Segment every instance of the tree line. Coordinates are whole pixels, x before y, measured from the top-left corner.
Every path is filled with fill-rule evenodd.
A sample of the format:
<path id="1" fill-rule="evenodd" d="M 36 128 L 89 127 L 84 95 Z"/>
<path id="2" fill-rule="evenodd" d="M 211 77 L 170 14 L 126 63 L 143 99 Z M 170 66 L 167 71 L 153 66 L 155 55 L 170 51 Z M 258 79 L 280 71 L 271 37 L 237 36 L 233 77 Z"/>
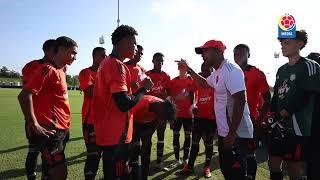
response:
<path id="1" fill-rule="evenodd" d="M 2 66 L 0 70 L 0 77 L 5 78 L 10 78 L 21 79 L 21 75 L 20 73 L 13 70 L 8 69 L 6 66 Z M 68 86 L 74 86 L 78 87 L 79 85 L 79 79 L 78 75 L 73 76 L 71 75 L 66 75 L 66 79 Z"/>

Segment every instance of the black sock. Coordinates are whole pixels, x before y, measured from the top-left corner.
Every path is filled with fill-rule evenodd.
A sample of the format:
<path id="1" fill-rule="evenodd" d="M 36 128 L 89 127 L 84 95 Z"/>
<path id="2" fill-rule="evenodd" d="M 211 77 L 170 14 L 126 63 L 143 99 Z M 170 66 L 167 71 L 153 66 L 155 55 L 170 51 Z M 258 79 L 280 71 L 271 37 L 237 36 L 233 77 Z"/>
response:
<path id="1" fill-rule="evenodd" d="M 256 157 L 254 156 L 252 157 L 248 157 L 247 160 L 247 175 L 249 178 L 250 179 L 255 179 L 256 175 L 257 167 Z"/>
<path id="2" fill-rule="evenodd" d="M 174 131 L 173 144 L 175 157 L 178 161 L 180 156 L 179 155 L 180 148 L 180 144 L 179 140 L 180 134 L 178 131 L 177 133 L 175 132 Z"/>
<path id="3" fill-rule="evenodd" d="M 157 144 L 157 163 L 161 163 L 162 161 L 163 153 L 164 145 L 164 141 L 158 141 Z"/>
<path id="4" fill-rule="evenodd" d="M 210 165 L 213 154 L 213 144 L 209 144 L 211 145 L 206 145 L 205 154 L 206 154 L 205 167 L 209 167 Z"/>
<path id="5" fill-rule="evenodd" d="M 189 155 L 191 143 L 191 135 L 185 135 L 184 148 L 184 154 L 183 159 L 186 160 L 189 158 Z"/>
<path id="6" fill-rule="evenodd" d="M 31 180 L 36 179 L 36 172 L 37 160 L 39 153 L 38 151 L 33 151 L 35 152 L 28 152 L 25 164 L 26 171 L 28 179 Z"/>
<path id="7" fill-rule="evenodd" d="M 190 157 L 188 163 L 189 167 L 193 167 L 194 165 L 194 163 L 198 154 L 199 150 L 199 144 L 192 144 L 192 145 L 190 153 Z"/>
<path id="8" fill-rule="evenodd" d="M 99 165 L 99 163 L 101 156 L 100 152 L 88 152 L 86 160 L 84 169 L 85 179 L 88 180 L 93 180 L 95 177 L 96 176 Z"/>

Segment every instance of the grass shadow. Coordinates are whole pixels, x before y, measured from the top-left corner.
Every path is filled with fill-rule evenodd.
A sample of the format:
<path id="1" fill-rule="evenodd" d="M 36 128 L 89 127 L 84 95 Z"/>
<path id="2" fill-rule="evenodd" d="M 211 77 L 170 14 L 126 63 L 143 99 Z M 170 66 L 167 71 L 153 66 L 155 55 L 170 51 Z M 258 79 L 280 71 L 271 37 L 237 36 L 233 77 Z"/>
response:
<path id="1" fill-rule="evenodd" d="M 25 145 L 17 147 L 4 150 L 0 150 L 0 154 L 8 153 L 16 151 L 23 149 L 29 148 L 28 147 L 28 145 Z"/>
<path id="2" fill-rule="evenodd" d="M 0 172 L 0 179 L 7 179 L 16 178 L 24 176 L 26 176 L 25 168 L 18 168 L 16 169 L 12 169 Z M 78 159 L 86 156 L 86 152 L 84 152 L 77 155 L 70 157 L 66 159 L 67 166 L 70 166 L 76 164 L 81 163 L 85 161 L 85 159 Z M 36 172 L 40 172 L 41 170 L 41 166 L 39 163 L 36 168 Z"/>

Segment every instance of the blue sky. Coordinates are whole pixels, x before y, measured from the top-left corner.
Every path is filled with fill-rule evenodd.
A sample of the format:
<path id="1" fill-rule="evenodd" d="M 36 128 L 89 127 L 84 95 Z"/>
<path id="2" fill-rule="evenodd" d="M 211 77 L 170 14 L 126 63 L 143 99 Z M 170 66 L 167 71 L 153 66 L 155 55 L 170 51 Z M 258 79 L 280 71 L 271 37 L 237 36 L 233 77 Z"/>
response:
<path id="1" fill-rule="evenodd" d="M 309 35 L 309 44 L 302 52 L 302 56 L 314 51 L 320 51 L 320 27 L 319 22 L 320 17 L 317 0 L 284 0 L 280 1 L 274 0 L 263 1 L 247 0 L 226 0 L 222 1 L 200 0 L 120 0 L 120 24 L 127 24 L 136 28 L 139 34 L 137 38 L 138 43 L 144 46 L 145 54 L 140 64 L 147 69 L 152 69 L 151 56 L 156 52 L 162 52 L 165 56 L 164 70 L 168 72 L 172 77 L 177 75 L 177 67 L 174 61 L 185 57 L 195 69 L 199 70 L 202 62 L 201 56 L 194 54 L 194 47 L 202 45 L 206 41 L 210 39 L 222 40 L 227 46 L 225 57 L 233 61 L 232 49 L 239 43 L 247 43 L 251 49 L 250 63 L 262 69 L 267 75 L 269 84 L 273 86 L 276 69 L 287 61 L 284 57 L 275 60 L 272 53 L 281 51 L 277 38 L 277 22 L 279 17 L 288 12 L 296 18 L 297 29 L 306 29 Z M 41 58 L 43 54 L 41 48 L 44 40 L 64 35 L 73 38 L 79 44 L 79 52 L 77 60 L 68 70 L 69 74 L 75 75 L 82 69 L 91 65 L 91 51 L 96 46 L 100 46 L 98 42 L 99 36 L 104 35 L 106 39 L 104 46 L 109 54 L 112 49 L 110 35 L 116 27 L 117 11 L 117 0 L 58 0 L 54 1 L 44 0 L 0 0 L 0 18 L 1 22 L 0 35 L 1 42 L 0 47 L 0 64 L 20 72 L 24 64 L 31 60 Z"/>

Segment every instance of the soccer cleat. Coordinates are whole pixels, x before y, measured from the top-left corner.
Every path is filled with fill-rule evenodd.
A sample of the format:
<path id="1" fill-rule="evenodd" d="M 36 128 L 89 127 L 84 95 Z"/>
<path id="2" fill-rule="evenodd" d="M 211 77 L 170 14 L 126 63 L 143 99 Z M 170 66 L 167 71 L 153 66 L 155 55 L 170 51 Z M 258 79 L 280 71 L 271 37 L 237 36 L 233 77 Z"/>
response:
<path id="1" fill-rule="evenodd" d="M 187 176 L 193 173 L 194 169 L 193 171 L 193 168 L 189 167 L 190 166 L 186 164 L 185 166 L 184 164 L 184 166 L 181 170 L 176 172 L 176 175 L 183 176 Z"/>
<path id="2" fill-rule="evenodd" d="M 203 171 L 205 179 L 206 178 L 210 178 L 211 176 L 210 168 L 208 167 L 204 167 Z"/>
<path id="3" fill-rule="evenodd" d="M 188 159 L 184 159 L 183 162 L 184 167 L 186 165 L 188 165 Z"/>

